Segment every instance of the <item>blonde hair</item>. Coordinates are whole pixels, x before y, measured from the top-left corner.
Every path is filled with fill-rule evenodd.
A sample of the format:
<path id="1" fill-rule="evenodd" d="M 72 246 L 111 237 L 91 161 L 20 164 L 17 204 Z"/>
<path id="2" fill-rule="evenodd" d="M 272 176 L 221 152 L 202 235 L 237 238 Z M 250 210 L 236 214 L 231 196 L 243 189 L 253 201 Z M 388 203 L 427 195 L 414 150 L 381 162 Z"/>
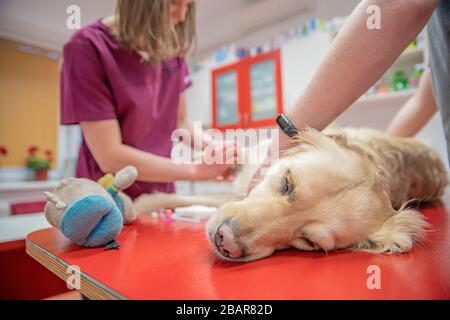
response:
<path id="1" fill-rule="evenodd" d="M 149 56 L 149 62 L 157 64 L 164 60 L 186 55 L 192 46 L 195 40 L 196 31 L 195 20 L 195 2 L 192 2 L 189 6 L 185 21 L 173 26 L 171 22 L 170 8 L 171 0 L 118 0 L 116 10 L 118 17 L 118 29 L 116 35 L 121 46 L 127 49 L 146 52 Z"/>

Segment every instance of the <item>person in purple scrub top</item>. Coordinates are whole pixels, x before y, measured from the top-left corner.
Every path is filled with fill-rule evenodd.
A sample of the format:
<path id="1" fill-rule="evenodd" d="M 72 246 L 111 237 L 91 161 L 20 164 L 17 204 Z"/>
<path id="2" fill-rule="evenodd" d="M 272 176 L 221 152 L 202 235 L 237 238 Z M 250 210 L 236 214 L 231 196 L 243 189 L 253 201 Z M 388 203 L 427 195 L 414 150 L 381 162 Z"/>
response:
<path id="1" fill-rule="evenodd" d="M 139 171 L 138 181 L 125 192 L 133 199 L 144 193 L 163 192 L 174 192 L 174 180 L 207 180 L 221 178 L 231 167 L 225 164 L 175 164 L 170 158 L 172 143 L 171 138 L 173 131 L 180 127 L 186 129 L 194 135 L 194 124 L 187 118 L 184 92 L 191 84 L 185 57 L 195 38 L 195 2 L 191 0 L 118 0 L 116 15 L 96 21 L 76 32 L 64 47 L 61 81 L 61 123 L 65 125 L 79 124 L 82 130 L 83 140 L 80 148 L 76 176 L 97 180 L 106 173 L 114 173 L 128 165 L 134 165 Z M 193 138 L 204 147 L 213 142 L 210 136 L 203 134 Z M 228 149 L 227 155 L 236 154 Z"/>

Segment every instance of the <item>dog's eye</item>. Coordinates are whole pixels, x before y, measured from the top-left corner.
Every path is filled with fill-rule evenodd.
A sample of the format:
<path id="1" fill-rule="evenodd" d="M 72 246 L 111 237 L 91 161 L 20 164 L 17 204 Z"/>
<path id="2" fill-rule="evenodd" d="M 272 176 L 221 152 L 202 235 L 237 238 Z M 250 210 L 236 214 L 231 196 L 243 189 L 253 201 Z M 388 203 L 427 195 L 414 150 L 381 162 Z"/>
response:
<path id="1" fill-rule="evenodd" d="M 305 232 L 304 231 L 300 238 L 302 240 L 309 246 L 317 250 L 318 249 L 320 249 L 319 245 L 315 242 L 311 240 L 310 239 L 310 235 Z"/>
<path id="2" fill-rule="evenodd" d="M 288 177 L 284 177 L 282 181 L 281 190 L 282 193 L 286 195 L 290 195 L 293 191 L 294 189 L 294 185 L 293 185 Z"/>
<path id="3" fill-rule="evenodd" d="M 302 237 L 302 241 L 303 240 L 311 247 L 315 248 L 317 247 L 316 243 L 315 243 L 312 241 L 307 237 Z"/>

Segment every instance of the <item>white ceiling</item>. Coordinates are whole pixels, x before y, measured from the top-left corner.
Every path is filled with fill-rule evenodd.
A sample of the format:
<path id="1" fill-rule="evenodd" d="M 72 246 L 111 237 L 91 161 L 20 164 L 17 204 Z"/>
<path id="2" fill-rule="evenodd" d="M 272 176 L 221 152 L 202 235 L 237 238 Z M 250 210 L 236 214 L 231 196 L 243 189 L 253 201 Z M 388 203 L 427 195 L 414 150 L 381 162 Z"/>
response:
<path id="1" fill-rule="evenodd" d="M 98 18 L 110 15 L 114 12 L 115 0 L 0 0 L 0 36 L 31 43 L 55 50 L 60 50 L 64 42 L 68 40 L 72 32 L 66 28 L 66 7 L 75 4 L 80 6 L 82 23 L 84 25 Z M 360 0 L 310 0 L 313 4 L 312 8 L 308 11 L 279 23 L 268 25 L 261 28 L 256 32 L 243 32 L 241 25 L 238 20 L 239 14 L 243 8 L 263 0 L 198 0 L 198 41 L 196 55 L 202 54 L 214 48 L 230 41 L 251 42 L 266 40 L 276 33 L 303 22 L 312 17 L 317 17 L 326 19 L 336 16 L 348 15 Z"/>

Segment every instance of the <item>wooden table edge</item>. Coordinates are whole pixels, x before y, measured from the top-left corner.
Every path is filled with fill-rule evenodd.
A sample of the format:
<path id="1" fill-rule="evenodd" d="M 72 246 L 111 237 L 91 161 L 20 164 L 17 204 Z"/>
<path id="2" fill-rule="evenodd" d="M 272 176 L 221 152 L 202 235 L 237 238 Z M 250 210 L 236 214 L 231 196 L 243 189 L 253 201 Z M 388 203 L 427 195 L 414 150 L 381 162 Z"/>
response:
<path id="1" fill-rule="evenodd" d="M 50 271 L 66 282 L 73 274 L 67 272 L 68 268 L 71 266 L 40 246 L 36 244 L 27 238 L 26 241 L 26 253 Z M 127 300 L 127 298 L 89 276 L 80 271 L 80 290 L 77 290 L 89 299 L 94 300 Z"/>

